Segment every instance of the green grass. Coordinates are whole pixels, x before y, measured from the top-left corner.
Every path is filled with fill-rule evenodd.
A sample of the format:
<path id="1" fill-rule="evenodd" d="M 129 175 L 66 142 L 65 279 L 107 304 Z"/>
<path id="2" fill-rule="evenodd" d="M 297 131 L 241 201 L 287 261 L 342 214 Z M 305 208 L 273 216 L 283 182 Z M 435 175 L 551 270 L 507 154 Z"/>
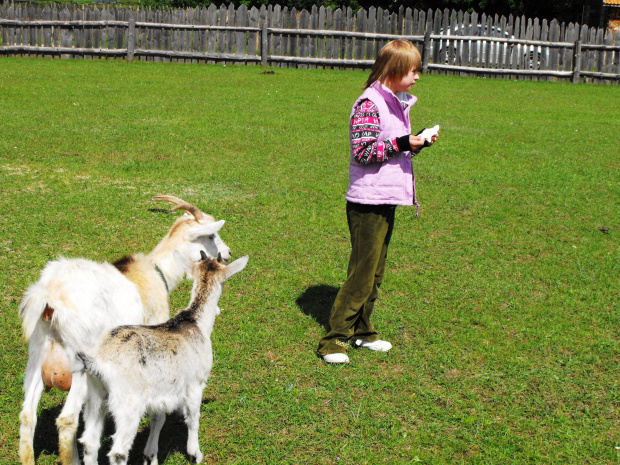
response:
<path id="1" fill-rule="evenodd" d="M 374 319 L 384 338 L 395 344 L 390 354 L 352 352 L 350 366 L 326 366 L 314 353 L 334 297 L 345 276 L 349 250 L 343 195 L 347 185 L 348 146 L 346 117 L 368 73 L 348 71 L 275 69 L 272 75 L 257 67 L 2 58 L 0 62 L 0 189 L 2 197 L 0 265 L 0 364 L 0 464 L 16 464 L 23 377 L 27 355 L 16 310 L 23 291 L 36 280 L 45 263 L 61 255 L 111 261 L 127 253 L 152 250 L 176 216 L 149 210 L 165 207 L 149 199 L 156 194 L 178 195 L 228 223 L 220 233 L 236 255 L 250 254 L 249 266 L 228 283 L 213 336 L 215 356 L 213 374 L 204 393 L 200 440 L 206 463 L 232 464 L 529 463 L 620 464 L 620 319 L 618 302 L 620 235 L 620 87 L 480 79 L 425 75 L 413 90 L 420 100 L 412 112 L 413 130 L 440 123 L 441 140 L 414 160 L 421 211 L 417 219 L 413 208 L 399 208 L 383 291 Z M 58 450 L 53 422 L 65 397 L 58 391 L 43 395 L 35 445 L 39 464 L 53 464 Z M 184 464 L 186 432 L 180 417 L 171 416 L 162 434 L 159 463 Z M 190 282 L 171 294 L 173 308 L 183 308 L 189 300 Z M 138 434 L 131 463 L 139 463 L 147 429 Z"/>

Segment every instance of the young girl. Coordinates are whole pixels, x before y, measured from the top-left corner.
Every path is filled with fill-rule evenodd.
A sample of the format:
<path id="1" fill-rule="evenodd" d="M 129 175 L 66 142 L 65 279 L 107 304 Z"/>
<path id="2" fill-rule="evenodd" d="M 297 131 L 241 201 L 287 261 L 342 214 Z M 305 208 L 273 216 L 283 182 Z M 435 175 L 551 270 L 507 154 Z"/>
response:
<path id="1" fill-rule="evenodd" d="M 351 344 L 375 351 L 389 351 L 393 345 L 381 339 L 370 319 L 384 274 L 387 251 L 393 228 L 396 205 L 417 205 L 411 157 L 436 140 L 434 135 L 430 143 L 411 133 L 409 110 L 418 98 L 407 94 L 418 79 L 418 71 L 421 66 L 421 57 L 416 47 L 406 40 L 393 40 L 381 49 L 365 86 L 365 91 L 353 106 L 350 122 L 350 144 L 351 148 L 346 209 L 352 247 L 346 282 L 342 286 L 332 307 L 329 333 L 320 340 L 317 352 L 327 363 L 348 363 L 347 349 Z"/>

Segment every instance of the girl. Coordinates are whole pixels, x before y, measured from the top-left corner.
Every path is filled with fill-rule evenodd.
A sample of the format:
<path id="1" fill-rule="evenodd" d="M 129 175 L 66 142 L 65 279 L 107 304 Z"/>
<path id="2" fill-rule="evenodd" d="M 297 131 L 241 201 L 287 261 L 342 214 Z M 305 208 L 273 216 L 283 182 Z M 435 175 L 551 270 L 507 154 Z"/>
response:
<path id="1" fill-rule="evenodd" d="M 351 148 L 346 209 L 352 247 L 346 282 L 341 288 L 332 307 L 329 333 L 320 340 L 317 352 L 327 363 L 349 363 L 346 352 L 350 344 L 376 351 L 389 351 L 393 345 L 381 339 L 370 319 L 384 274 L 387 251 L 393 228 L 396 205 L 418 205 L 416 198 L 411 156 L 435 142 L 437 135 L 429 142 L 411 133 L 409 110 L 418 98 L 407 94 L 418 79 L 421 62 L 420 52 L 407 40 L 394 40 L 383 46 L 376 60 L 362 95 L 353 106 L 350 122 L 350 144 Z"/>

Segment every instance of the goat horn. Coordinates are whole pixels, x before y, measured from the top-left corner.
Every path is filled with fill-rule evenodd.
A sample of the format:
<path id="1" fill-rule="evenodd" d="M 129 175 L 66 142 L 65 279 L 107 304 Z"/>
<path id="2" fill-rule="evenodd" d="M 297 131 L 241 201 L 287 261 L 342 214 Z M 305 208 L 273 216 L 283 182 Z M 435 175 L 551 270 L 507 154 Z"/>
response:
<path id="1" fill-rule="evenodd" d="M 167 201 L 172 203 L 176 206 L 172 210 L 177 210 L 181 209 L 186 211 L 193 215 L 195 219 L 199 222 L 202 220 L 206 219 L 205 214 L 196 207 L 183 200 L 173 196 L 165 195 L 163 196 L 156 196 L 151 199 L 154 200 L 158 200 Z"/>

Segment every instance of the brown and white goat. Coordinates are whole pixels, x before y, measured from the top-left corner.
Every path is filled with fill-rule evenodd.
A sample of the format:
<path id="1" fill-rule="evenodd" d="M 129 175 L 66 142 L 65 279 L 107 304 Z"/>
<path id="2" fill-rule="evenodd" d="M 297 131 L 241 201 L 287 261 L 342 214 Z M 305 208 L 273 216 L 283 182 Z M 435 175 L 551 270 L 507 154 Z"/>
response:
<path id="1" fill-rule="evenodd" d="M 191 267 L 194 280 L 190 305 L 167 322 L 152 326 L 137 325 L 116 327 L 103 335 L 100 343 L 92 355 L 78 353 L 90 377 L 92 397 L 98 395 L 99 415 L 93 408 L 85 418 L 85 429 L 82 441 L 85 447 L 84 465 L 96 465 L 103 426 L 104 410 L 102 406 L 103 400 L 107 395 L 107 407 L 114 420 L 116 430 L 109 456 L 111 465 L 125 465 L 141 419 L 147 413 L 164 413 L 178 410 L 182 411 L 188 428 L 187 454 L 197 463 L 201 463 L 203 458 L 198 441 L 198 431 L 202 394 L 213 363 L 212 348 L 210 338 L 216 317 L 220 312 L 218 304 L 226 280 L 243 269 L 249 260 L 247 255 L 227 265 L 203 254 L 203 260 L 194 264 L 186 262 L 186 266 Z M 156 441 L 145 454 L 145 463 L 156 464 L 158 447 Z"/>
<path id="2" fill-rule="evenodd" d="M 70 388 L 65 404 L 56 422 L 58 429 L 60 458 L 63 465 L 79 465 L 76 438 L 80 413 L 88 397 L 86 375 L 74 367 L 83 365 L 77 358 L 77 351 L 90 351 L 102 333 L 122 324 L 157 324 L 169 319 L 168 294 L 181 282 L 186 272 L 172 255 L 175 250 L 184 258 L 191 261 L 199 260 L 202 252 L 212 257 L 222 256 L 226 260 L 230 259 L 230 250 L 219 237 L 218 232 L 224 224 L 184 201 L 172 196 L 160 196 L 152 199 L 167 201 L 187 212 L 176 220 L 164 239 L 148 255 L 138 254 L 123 258 L 114 264 L 98 263 L 84 259 L 59 259 L 48 263 L 42 272 L 40 279 L 27 290 L 19 308 L 25 338 L 29 345 L 29 354 L 24 383 L 25 396 L 20 417 L 20 439 L 19 454 L 22 465 L 34 465 L 35 461 L 33 445 L 37 408 L 46 381 L 53 382 L 53 377 L 46 376 L 45 382 L 41 372 L 50 372 L 45 362 L 50 360 L 48 353 L 53 352 L 52 362 L 62 366 L 52 366 L 52 372 L 61 372 L 63 383 L 59 388 Z M 163 425 L 163 418 L 153 419 Z"/>

